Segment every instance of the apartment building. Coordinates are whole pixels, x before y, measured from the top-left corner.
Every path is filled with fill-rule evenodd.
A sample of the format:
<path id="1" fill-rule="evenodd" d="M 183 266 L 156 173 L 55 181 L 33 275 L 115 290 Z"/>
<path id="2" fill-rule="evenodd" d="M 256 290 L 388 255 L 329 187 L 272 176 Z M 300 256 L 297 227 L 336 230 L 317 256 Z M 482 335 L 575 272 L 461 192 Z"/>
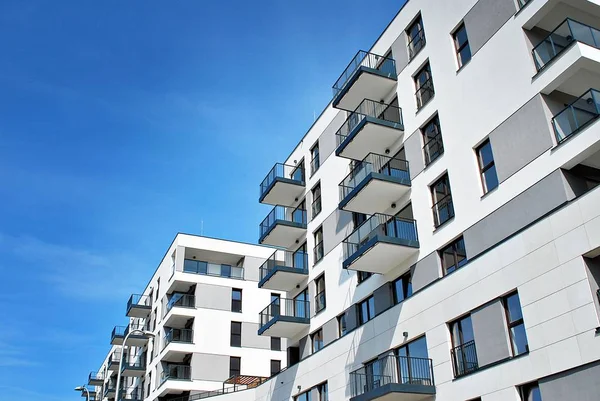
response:
<path id="1" fill-rule="evenodd" d="M 333 85 L 332 100 L 287 158 L 274 165 L 260 184 L 259 202 L 269 206 L 260 227 L 259 243 L 279 248 L 269 258 L 255 284 L 264 291 L 257 318 L 259 337 L 284 339 L 287 369 L 254 388 L 214 396 L 223 401 L 365 401 L 369 400 L 506 401 L 600 400 L 600 124 L 600 2 L 593 0 L 409 0 L 368 51 L 358 51 Z M 155 391 L 149 399 L 166 395 Z"/>
<path id="2" fill-rule="evenodd" d="M 286 367 L 286 338 L 258 336 L 260 310 L 276 292 L 258 288 L 260 274 L 276 250 L 268 247 L 178 233 L 143 292 L 130 297 L 123 311 L 129 320 L 127 325 L 114 327 L 110 336 L 111 349 L 98 371 L 89 374 L 88 385 L 94 399 L 115 399 L 120 357 L 123 358 L 119 392 L 122 400 L 167 400 L 177 398 L 201 397 L 256 386 Z"/>

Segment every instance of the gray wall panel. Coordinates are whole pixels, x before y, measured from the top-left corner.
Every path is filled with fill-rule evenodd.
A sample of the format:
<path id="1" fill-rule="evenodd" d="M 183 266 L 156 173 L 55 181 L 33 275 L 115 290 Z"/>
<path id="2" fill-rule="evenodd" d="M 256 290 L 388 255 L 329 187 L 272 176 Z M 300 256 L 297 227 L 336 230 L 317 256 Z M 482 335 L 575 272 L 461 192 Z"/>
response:
<path id="1" fill-rule="evenodd" d="M 345 312 L 345 317 L 347 330 L 349 331 L 357 327 L 358 324 L 357 319 L 356 304 L 352 304 Z"/>
<path id="2" fill-rule="evenodd" d="M 541 394 L 544 401 L 562 401 L 566 400 L 589 401 L 597 401 L 600 393 L 600 362 L 595 363 L 574 369 L 539 380 Z"/>
<path id="3" fill-rule="evenodd" d="M 471 314 L 478 362 L 480 367 L 506 358 L 511 356 L 510 345 L 508 335 L 505 312 L 501 300 L 497 300 L 474 311 Z"/>
<path id="4" fill-rule="evenodd" d="M 194 353 L 190 362 L 192 379 L 215 381 L 225 381 L 229 376 L 229 369 L 230 357 L 226 355 L 205 354 L 201 353 Z"/>
<path id="5" fill-rule="evenodd" d="M 475 54 L 515 13 L 517 10 L 514 0 L 479 0 L 464 17 L 464 22 L 466 29 L 472 54 Z"/>
<path id="6" fill-rule="evenodd" d="M 330 155 L 334 153 L 337 144 L 336 139 L 336 133 L 345 121 L 347 117 L 345 112 L 339 111 L 332 121 L 323 132 L 318 139 L 319 145 L 320 157 L 321 165 Z"/>
<path id="7" fill-rule="evenodd" d="M 440 277 L 441 269 L 441 263 L 440 258 L 437 252 L 433 252 L 415 264 L 411 269 L 412 285 L 413 291 L 419 290 Z"/>
<path id="8" fill-rule="evenodd" d="M 323 235 L 324 253 L 326 254 L 341 243 L 353 230 L 352 214 L 349 212 L 337 209 L 325 219 L 323 223 Z"/>
<path id="9" fill-rule="evenodd" d="M 377 315 L 391 307 L 393 305 L 393 301 L 391 287 L 391 283 L 388 282 L 374 291 L 373 293 L 375 309 L 375 314 Z"/>
<path id="10" fill-rule="evenodd" d="M 261 265 L 265 262 L 265 259 L 256 257 L 246 256 L 244 259 L 243 268 L 244 266 L 244 279 L 248 281 L 253 281 L 257 282 L 260 280 L 259 275 L 259 269 Z"/>
<path id="11" fill-rule="evenodd" d="M 400 74 L 409 63 L 408 54 L 406 34 L 403 30 L 399 36 L 394 42 L 391 47 L 392 52 L 392 56 L 395 60 L 397 73 Z"/>
<path id="12" fill-rule="evenodd" d="M 409 170 L 411 179 L 412 179 L 422 172 L 425 166 L 423 157 L 421 133 L 420 130 L 417 130 L 406 139 L 404 143 L 406 158 L 409 163 Z"/>
<path id="13" fill-rule="evenodd" d="M 518 171 L 553 146 L 552 134 L 542 98 L 539 94 L 532 99 L 491 132 L 489 136 L 499 182 L 502 182 Z"/>
<path id="14" fill-rule="evenodd" d="M 301 360 L 311 355 L 311 340 L 309 336 L 305 336 L 299 340 L 300 361 Z"/>
<path id="15" fill-rule="evenodd" d="M 218 286 L 200 283 L 198 283 L 196 287 L 195 298 L 196 296 L 196 308 L 205 308 L 223 310 L 231 310 L 231 294 L 232 288 L 228 287 Z"/>
<path id="16" fill-rule="evenodd" d="M 333 318 L 324 324 L 322 328 L 323 330 L 323 334 L 324 344 L 326 345 L 330 343 L 338 338 L 338 325 L 337 318 Z"/>
<path id="17" fill-rule="evenodd" d="M 600 299 L 595 295 L 600 288 L 600 256 L 593 259 L 583 258 L 586 265 L 586 271 L 590 285 L 591 290 L 593 295 L 594 302 L 598 313 L 600 316 Z"/>
<path id="18" fill-rule="evenodd" d="M 242 326 L 241 347 L 248 347 L 266 349 L 270 349 L 271 338 L 267 336 L 258 335 L 257 332 L 258 332 L 259 324 L 250 322 L 242 322 Z"/>
<path id="19" fill-rule="evenodd" d="M 502 206 L 466 230 L 463 235 L 465 242 L 467 256 L 471 258 L 483 252 L 522 228 L 569 200 L 565 188 L 568 184 L 561 170 L 556 170 Z"/>

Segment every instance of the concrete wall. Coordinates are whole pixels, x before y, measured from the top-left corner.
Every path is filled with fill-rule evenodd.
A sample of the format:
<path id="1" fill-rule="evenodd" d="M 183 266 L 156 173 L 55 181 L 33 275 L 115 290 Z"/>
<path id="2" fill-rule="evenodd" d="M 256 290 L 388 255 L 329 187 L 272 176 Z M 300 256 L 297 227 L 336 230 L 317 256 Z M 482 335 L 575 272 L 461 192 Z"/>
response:
<path id="1" fill-rule="evenodd" d="M 514 0 L 479 0 L 464 17 L 464 21 L 469 41 L 470 48 L 473 55 L 478 52 L 481 47 L 516 13 L 516 6 Z"/>
<path id="2" fill-rule="evenodd" d="M 342 242 L 348 235 L 352 233 L 353 228 L 352 217 L 352 213 L 340 210 L 336 210 L 325 219 L 323 223 L 323 234 L 324 252 L 328 253 Z"/>
<path id="3" fill-rule="evenodd" d="M 229 311 L 231 310 L 231 299 L 232 287 L 229 287 L 198 283 L 196 287 L 196 307 L 200 308 L 215 309 Z"/>
<path id="4" fill-rule="evenodd" d="M 331 319 L 323 325 L 323 332 L 324 344 L 326 345 L 337 339 L 338 337 L 339 330 L 337 318 L 332 318 L 334 319 Z"/>
<path id="5" fill-rule="evenodd" d="M 229 377 L 229 371 L 230 357 L 227 355 L 221 355 L 198 353 L 194 353 L 190 363 L 192 375 L 192 379 L 222 382 Z"/>
<path id="6" fill-rule="evenodd" d="M 413 292 L 417 291 L 441 277 L 441 260 L 437 252 L 433 252 L 417 262 L 411 269 L 412 283 Z"/>
<path id="7" fill-rule="evenodd" d="M 420 130 L 417 130 L 410 134 L 404 142 L 406 157 L 409 164 L 409 171 L 411 179 L 412 179 L 422 172 L 425 166 L 424 162 L 423 149 L 422 151 L 423 144 L 422 135 Z"/>
<path id="8" fill-rule="evenodd" d="M 377 314 L 382 312 L 390 308 L 393 304 L 393 297 L 392 292 L 391 283 L 386 283 L 374 291 L 373 296 L 374 296 L 375 312 Z"/>
<path id="9" fill-rule="evenodd" d="M 600 363 L 596 362 L 591 364 L 556 375 L 545 378 L 539 381 L 540 389 L 544 401 L 560 401 L 570 399 L 580 401 L 597 401 L 600 393 Z"/>

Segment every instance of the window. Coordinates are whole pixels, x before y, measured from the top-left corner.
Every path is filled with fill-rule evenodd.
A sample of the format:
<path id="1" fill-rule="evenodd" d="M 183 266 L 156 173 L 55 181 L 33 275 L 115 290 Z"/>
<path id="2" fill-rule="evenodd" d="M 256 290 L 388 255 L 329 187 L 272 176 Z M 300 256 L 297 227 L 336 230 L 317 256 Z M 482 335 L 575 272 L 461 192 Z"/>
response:
<path id="1" fill-rule="evenodd" d="M 434 94 L 434 88 L 431 73 L 430 65 L 428 63 L 420 69 L 418 73 L 414 76 L 414 80 L 416 88 L 417 111 L 419 110 L 433 98 Z"/>
<path id="2" fill-rule="evenodd" d="M 306 224 L 307 220 L 306 209 L 306 203 L 304 199 L 292 212 L 292 222 L 302 224 Z"/>
<path id="3" fill-rule="evenodd" d="M 315 302 L 315 313 L 318 313 L 324 309 L 325 309 L 326 305 L 325 279 L 325 275 L 324 274 L 320 276 L 315 280 L 316 291 Z"/>
<path id="4" fill-rule="evenodd" d="M 411 25 L 406 29 L 406 33 L 408 41 L 409 60 L 412 60 L 420 51 L 425 45 L 426 41 L 424 32 L 422 19 L 420 14 Z"/>
<path id="5" fill-rule="evenodd" d="M 281 351 L 281 338 L 279 337 L 271 337 L 271 350 L 277 351 Z"/>
<path id="6" fill-rule="evenodd" d="M 357 271 L 357 275 L 358 283 L 359 284 L 366 280 L 372 276 L 372 273 L 368 272 Z"/>
<path id="7" fill-rule="evenodd" d="M 468 260 L 467 258 L 464 241 L 463 237 L 460 237 L 445 247 L 440 251 L 440 256 L 442 264 L 443 274 L 445 275 L 451 273 L 466 264 Z"/>
<path id="8" fill-rule="evenodd" d="M 423 149 L 426 167 L 443 154 L 444 151 L 440 126 L 439 118 L 437 115 L 427 123 L 421 130 L 424 145 Z"/>
<path id="9" fill-rule="evenodd" d="M 317 401 L 328 401 L 328 387 L 327 382 L 326 382 L 317 386 L 317 391 L 319 395 L 319 400 Z"/>
<path id="10" fill-rule="evenodd" d="M 303 182 L 305 181 L 304 172 L 304 160 L 301 160 L 297 165 L 290 175 L 290 178 L 293 180 Z"/>
<path id="11" fill-rule="evenodd" d="M 541 393 L 540 391 L 538 381 L 523 385 L 518 388 L 520 396 L 522 401 L 542 401 Z"/>
<path id="12" fill-rule="evenodd" d="M 311 335 L 312 347 L 312 352 L 314 353 L 320 350 L 324 347 L 323 334 L 323 333 L 322 329 L 319 329 Z"/>
<path id="13" fill-rule="evenodd" d="M 159 279 L 158 277 L 157 282 L 155 297 L 155 301 L 159 300 L 158 299 L 160 288 L 160 277 Z"/>
<path id="14" fill-rule="evenodd" d="M 527 5 L 531 0 L 517 0 L 518 5 L 519 9 L 521 9 Z"/>
<path id="15" fill-rule="evenodd" d="M 229 377 L 238 376 L 240 375 L 241 369 L 241 358 L 239 357 L 235 357 L 231 356 L 230 358 L 230 362 Z"/>
<path id="16" fill-rule="evenodd" d="M 516 292 L 503 298 L 503 302 L 506 314 L 507 322 L 513 355 L 519 355 L 529 351 L 528 343 L 522 313 L 522 311 L 518 294 Z"/>
<path id="17" fill-rule="evenodd" d="M 232 290 L 231 311 L 234 312 L 242 312 L 242 290 L 233 288 Z"/>
<path id="18" fill-rule="evenodd" d="M 340 338 L 346 335 L 347 333 L 346 316 L 345 312 L 344 314 L 340 315 L 337 317 L 338 323 L 338 329 L 339 333 L 338 333 Z"/>
<path id="19" fill-rule="evenodd" d="M 270 372 L 271 372 L 270 376 L 273 376 L 277 374 L 281 371 L 281 361 L 279 360 L 271 360 L 270 363 Z"/>
<path id="20" fill-rule="evenodd" d="M 491 145 L 489 139 L 486 139 L 476 150 L 477 158 L 480 171 L 484 194 L 496 188 L 499 184 L 494 161 Z"/>
<path id="21" fill-rule="evenodd" d="M 241 347 L 241 337 L 242 323 L 240 322 L 231 322 L 231 323 L 230 346 L 235 347 Z"/>
<path id="22" fill-rule="evenodd" d="M 352 216 L 354 227 L 355 228 L 359 227 L 359 226 L 367 220 L 367 215 L 362 213 L 358 213 L 352 212 Z"/>
<path id="23" fill-rule="evenodd" d="M 445 174 L 430 187 L 432 196 L 433 208 L 432 206 L 434 221 L 434 227 L 437 228 L 449 220 L 454 216 L 454 212 L 449 179 L 448 174 Z"/>
<path id="24" fill-rule="evenodd" d="M 323 239 L 323 231 L 322 227 L 319 227 L 314 233 L 314 241 L 315 245 L 314 252 L 314 264 L 318 263 L 323 257 L 324 256 Z"/>
<path id="25" fill-rule="evenodd" d="M 320 213 L 322 209 L 321 200 L 321 190 L 320 181 L 312 190 L 312 211 L 311 218 L 313 219 Z"/>
<path id="26" fill-rule="evenodd" d="M 358 304 L 359 310 L 359 320 L 360 324 L 363 324 L 370 320 L 375 316 L 374 297 L 372 296 Z"/>
<path id="27" fill-rule="evenodd" d="M 309 303 L 307 302 L 309 298 L 308 294 L 308 290 L 306 288 L 294 298 L 294 317 L 305 318 L 309 318 Z"/>
<path id="28" fill-rule="evenodd" d="M 397 304 L 401 302 L 412 295 L 412 284 L 410 272 L 400 277 L 393 282 L 393 291 L 394 303 Z"/>
<path id="29" fill-rule="evenodd" d="M 318 141 L 311 149 L 311 176 L 319 169 L 320 165 L 320 161 L 319 146 Z"/>
<path id="30" fill-rule="evenodd" d="M 307 246 L 305 241 L 293 254 L 292 259 L 293 267 L 299 269 L 308 271 L 308 265 Z"/>
<path id="31" fill-rule="evenodd" d="M 309 390 L 299 395 L 294 398 L 295 401 L 312 401 L 311 394 L 311 390 Z"/>
<path id="32" fill-rule="evenodd" d="M 463 22 L 456 30 L 453 34 L 453 39 L 457 56 L 457 60 L 459 69 L 471 60 L 471 54 L 466 28 Z"/>
<path id="33" fill-rule="evenodd" d="M 395 350 L 394 353 L 397 358 L 400 375 L 401 383 L 412 383 L 419 382 L 422 384 L 433 385 L 433 380 L 430 368 L 426 361 L 429 357 L 428 355 L 426 337 L 422 336 Z"/>
<path id="34" fill-rule="evenodd" d="M 453 347 L 451 352 L 455 378 L 474 371 L 478 369 L 478 364 L 473 331 L 471 317 L 472 316 L 468 315 L 451 323 L 450 324 L 450 329 Z"/>

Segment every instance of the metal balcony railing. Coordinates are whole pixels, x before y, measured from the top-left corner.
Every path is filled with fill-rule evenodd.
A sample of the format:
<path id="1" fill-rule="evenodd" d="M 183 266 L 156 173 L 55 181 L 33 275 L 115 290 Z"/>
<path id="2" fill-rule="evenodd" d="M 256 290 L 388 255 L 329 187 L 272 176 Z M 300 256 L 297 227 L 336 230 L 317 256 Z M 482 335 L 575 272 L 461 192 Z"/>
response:
<path id="1" fill-rule="evenodd" d="M 435 136 L 431 138 L 424 144 L 423 149 L 424 156 L 425 160 L 425 164 L 426 166 L 430 164 L 440 156 L 443 154 L 444 150 L 442 138 L 441 133 L 438 132 Z"/>
<path id="2" fill-rule="evenodd" d="M 578 98 L 564 109 L 553 117 L 552 122 L 558 144 L 560 144 L 572 135 L 582 129 L 595 120 L 600 116 L 600 91 L 591 89 Z"/>
<path id="3" fill-rule="evenodd" d="M 436 228 L 440 226 L 455 216 L 454 211 L 452 198 L 451 194 L 449 194 L 432 206 L 433 215 L 434 219 L 434 225 Z"/>
<path id="4" fill-rule="evenodd" d="M 141 369 L 146 367 L 146 353 L 142 353 L 138 355 L 132 355 L 127 358 L 124 358 L 123 366 L 123 370 L 128 368 L 137 369 Z"/>
<path id="5" fill-rule="evenodd" d="M 187 365 L 169 364 L 171 365 L 167 365 L 161 375 L 161 384 L 168 380 L 191 380 L 191 367 Z"/>
<path id="6" fill-rule="evenodd" d="M 374 101 L 369 99 L 364 99 L 359 105 L 348 117 L 346 120 L 336 133 L 336 146 L 339 147 L 347 138 L 354 129 L 367 117 L 398 124 L 403 128 L 402 112 L 401 108 L 396 106 Z"/>
<path id="7" fill-rule="evenodd" d="M 144 330 L 144 325 L 140 323 L 130 323 L 125 329 L 123 335 L 126 336 L 131 332 L 136 331 L 135 335 L 143 336 L 143 333 L 139 332 Z"/>
<path id="8" fill-rule="evenodd" d="M 233 266 L 225 264 L 217 264 L 204 261 L 189 259 L 184 260 L 183 272 L 188 273 L 237 279 L 244 279 L 244 268 L 239 266 Z"/>
<path id="9" fill-rule="evenodd" d="M 195 295 L 189 294 L 173 293 L 167 303 L 165 310 L 165 315 L 174 307 L 195 308 Z"/>
<path id="10" fill-rule="evenodd" d="M 166 333 L 163 340 L 163 348 L 167 347 L 171 342 L 184 343 L 193 344 L 193 329 L 182 329 L 170 328 Z"/>
<path id="11" fill-rule="evenodd" d="M 387 156 L 370 153 L 367 157 L 357 164 L 354 168 L 344 179 L 339 185 L 340 197 L 340 201 L 344 200 L 370 173 L 376 173 L 400 179 L 405 184 L 410 186 L 410 181 L 409 165 L 408 161 Z"/>
<path id="12" fill-rule="evenodd" d="M 432 365 L 432 360 L 428 358 L 407 357 L 391 355 L 376 360 L 350 373 L 350 377 L 351 397 L 355 397 L 369 392 L 382 386 L 394 383 L 399 384 L 414 385 L 435 386 Z"/>
<path id="13" fill-rule="evenodd" d="M 452 364 L 455 378 L 476 371 L 479 367 L 477 357 L 475 342 L 474 340 L 470 341 L 455 347 L 451 350 Z"/>
<path id="14" fill-rule="evenodd" d="M 282 316 L 303 319 L 309 319 L 310 309 L 310 305 L 309 301 L 281 298 L 280 298 L 274 300 L 264 309 L 259 314 L 261 327 L 268 324 L 272 319 L 282 317 Z"/>
<path id="15" fill-rule="evenodd" d="M 333 97 L 337 96 L 344 88 L 354 74 L 360 67 L 364 67 L 380 71 L 390 77 L 396 78 L 397 76 L 395 61 L 391 58 L 387 58 L 379 55 L 360 50 L 353 58 L 333 86 Z"/>
<path id="16" fill-rule="evenodd" d="M 128 312 L 133 306 L 146 306 L 148 307 L 152 305 L 152 299 L 151 297 L 147 295 L 137 294 L 132 294 L 129 299 L 127 304 L 127 308 Z"/>
<path id="17" fill-rule="evenodd" d="M 326 306 L 326 293 L 324 289 L 323 291 L 319 292 L 315 297 L 315 313 L 317 313 L 323 310 Z"/>
<path id="18" fill-rule="evenodd" d="M 426 42 L 425 33 L 422 27 L 414 36 L 410 37 L 407 45 L 409 56 L 409 60 L 411 60 L 419 53 L 421 49 L 425 46 Z"/>
<path id="19" fill-rule="evenodd" d="M 355 254 L 364 245 L 370 240 L 378 235 L 382 235 L 388 237 L 398 238 L 410 241 L 418 241 L 417 229 L 415 220 L 397 217 L 381 214 L 375 214 L 370 217 L 351 233 L 343 242 L 343 256 L 345 260 Z"/>
<path id="20" fill-rule="evenodd" d="M 307 213 L 305 209 L 286 207 L 278 205 L 274 207 L 264 220 L 261 223 L 259 229 L 261 238 L 269 232 L 278 221 L 282 221 L 304 225 L 307 223 Z"/>
<path id="21" fill-rule="evenodd" d="M 90 372 L 88 376 L 88 381 L 103 381 L 105 377 L 104 372 Z"/>
<path id="22" fill-rule="evenodd" d="M 594 47 L 599 48 L 600 44 L 600 31 L 587 25 L 567 18 L 564 22 L 563 22 L 544 39 L 532 49 L 533 57 L 537 71 L 539 72 L 564 51 L 574 42 L 580 42 Z"/>
<path id="23" fill-rule="evenodd" d="M 435 93 L 432 78 L 428 78 L 422 85 L 421 84 L 415 93 L 416 98 L 417 102 L 417 109 L 420 109 L 428 103 L 433 97 Z"/>
<path id="24" fill-rule="evenodd" d="M 295 252 L 282 250 L 277 250 L 272 256 L 267 259 L 259 269 L 261 280 L 271 274 L 276 267 L 283 267 L 295 269 L 299 273 L 304 274 L 308 274 L 308 254 L 304 252 L 298 251 Z"/>
<path id="25" fill-rule="evenodd" d="M 268 192 L 271 186 L 277 178 L 281 178 L 285 179 L 290 180 L 300 185 L 305 185 L 305 174 L 303 166 L 295 166 L 287 165 L 280 163 L 276 163 L 272 169 L 269 172 L 260 185 L 260 195 L 261 197 Z"/>
<path id="26" fill-rule="evenodd" d="M 134 388 L 123 389 L 122 392 L 121 400 L 141 401 L 144 398 L 142 389 L 136 387 Z"/>

